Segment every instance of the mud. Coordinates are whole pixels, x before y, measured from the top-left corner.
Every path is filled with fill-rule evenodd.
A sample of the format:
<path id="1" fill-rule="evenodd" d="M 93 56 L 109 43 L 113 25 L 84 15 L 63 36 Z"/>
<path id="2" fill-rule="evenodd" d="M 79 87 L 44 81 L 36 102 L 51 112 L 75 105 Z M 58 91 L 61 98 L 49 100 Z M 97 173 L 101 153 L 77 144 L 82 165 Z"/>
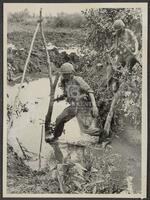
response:
<path id="1" fill-rule="evenodd" d="M 75 31 L 76 32 L 45 32 L 45 35 L 48 46 L 47 46 L 49 53 L 50 57 L 50 61 L 58 68 L 65 62 L 71 62 L 75 67 L 76 69 L 79 64 L 80 46 L 79 38 L 78 35 L 79 33 Z M 8 81 L 12 81 L 15 76 L 19 73 L 22 73 L 24 68 L 25 63 L 28 53 L 33 34 L 34 33 L 26 32 L 12 32 L 7 34 L 8 40 L 8 54 L 7 58 L 8 66 Z M 32 74 L 33 76 L 37 73 L 44 73 L 47 72 L 46 57 L 45 51 L 43 47 L 43 45 L 41 41 L 41 37 L 40 33 L 38 33 L 34 43 L 33 50 L 31 54 L 30 62 L 29 62 L 27 70 L 27 73 Z M 77 40 L 78 37 L 78 42 Z M 41 75 L 42 78 L 42 74 Z"/>

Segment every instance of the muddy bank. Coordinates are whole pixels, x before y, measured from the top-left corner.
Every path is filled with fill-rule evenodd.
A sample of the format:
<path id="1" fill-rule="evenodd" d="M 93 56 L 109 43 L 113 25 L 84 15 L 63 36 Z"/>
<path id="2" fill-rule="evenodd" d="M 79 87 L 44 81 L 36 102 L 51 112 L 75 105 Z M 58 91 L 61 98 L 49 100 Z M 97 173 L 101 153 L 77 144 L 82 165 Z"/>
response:
<path id="1" fill-rule="evenodd" d="M 24 160 L 18 156 L 18 155 L 10 145 L 8 145 L 7 149 L 8 153 L 7 162 L 7 193 L 17 194 L 23 194 L 27 193 L 28 194 L 33 193 L 31 194 L 37 193 L 41 194 L 42 193 L 52 193 L 57 192 L 55 193 L 60 193 L 58 185 L 58 182 L 50 177 L 48 173 L 45 172 L 47 171 L 39 171 L 41 172 L 34 171 L 25 164 L 24 165 Z"/>
<path id="2" fill-rule="evenodd" d="M 63 63 L 68 62 L 72 63 L 76 70 L 80 65 L 80 50 L 81 48 L 79 38 L 83 38 L 82 37 L 79 31 L 77 34 L 74 32 L 59 32 L 55 31 L 57 32 L 45 32 L 46 41 L 52 67 L 52 71 L 54 71 L 62 65 Z M 8 82 L 11 84 L 18 81 L 18 78 L 20 81 L 20 74 L 24 72 L 23 71 L 28 53 L 33 34 L 29 32 L 10 32 L 12 33 L 8 33 L 7 38 L 8 36 L 7 60 L 8 70 L 7 74 L 8 78 Z M 35 41 L 34 44 L 29 63 L 27 69 L 27 75 L 30 77 L 45 77 L 45 74 L 47 74 L 47 61 L 45 51 L 43 47 L 43 45 L 41 41 L 41 35 L 38 33 Z M 78 38 L 78 41 L 75 39 Z"/>
<path id="3" fill-rule="evenodd" d="M 122 157 L 119 152 L 117 154 L 109 148 L 105 149 L 105 150 L 98 145 L 91 146 L 91 148 L 86 147 L 68 146 L 68 151 L 62 164 L 62 148 L 61 146 L 61 150 L 56 144 L 53 148 L 57 150 L 53 155 L 49 156 L 49 164 L 43 169 L 39 171 L 33 170 L 29 168 L 23 163 L 22 159 L 17 157 L 15 153 L 9 150 L 8 157 L 8 167 L 8 176 L 8 193 L 14 193 L 22 194 L 26 193 L 39 194 L 54 194 L 63 193 L 81 194 L 81 195 L 86 193 L 91 194 L 125 194 L 140 193 L 135 184 L 133 175 L 129 167 L 128 169 L 125 161 Z M 51 168 L 50 168 L 52 160 L 55 160 L 55 165 Z M 63 191 L 62 191 L 60 183 L 60 177 L 62 181 Z"/>
<path id="4" fill-rule="evenodd" d="M 9 147 L 8 160 L 8 168 L 8 193 L 16 193 L 20 194 L 29 193 L 35 194 L 42 193 L 48 194 L 57 193 L 55 194 L 62 193 L 84 194 L 87 193 L 91 194 L 94 193 L 106 194 L 113 193 L 119 193 L 127 189 L 127 183 L 124 171 L 117 170 L 120 162 L 120 159 L 118 155 L 112 154 L 110 158 L 110 152 L 104 152 L 103 150 L 97 149 L 97 154 L 99 154 L 99 158 L 96 156 L 94 156 L 96 152 L 87 148 L 76 148 L 78 147 L 71 148 L 67 158 L 64 161 L 62 165 L 59 161 L 51 170 L 48 165 L 44 170 L 38 171 L 34 171 L 27 167 L 19 157 L 15 154 L 13 150 Z M 74 160 L 70 159 L 68 156 L 74 152 L 78 155 L 78 159 Z M 62 179 L 63 193 L 62 191 L 60 183 L 60 179 Z M 80 157 L 80 163 L 78 161 Z M 51 160 L 52 162 L 52 155 Z"/>

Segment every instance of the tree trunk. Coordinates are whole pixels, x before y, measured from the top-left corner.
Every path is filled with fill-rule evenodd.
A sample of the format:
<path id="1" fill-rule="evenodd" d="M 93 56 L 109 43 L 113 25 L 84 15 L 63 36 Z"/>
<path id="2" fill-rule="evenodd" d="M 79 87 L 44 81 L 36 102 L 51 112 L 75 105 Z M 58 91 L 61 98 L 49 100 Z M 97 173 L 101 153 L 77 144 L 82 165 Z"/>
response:
<path id="1" fill-rule="evenodd" d="M 42 42 L 44 47 L 47 59 L 47 66 L 49 75 L 50 85 L 50 99 L 48 111 L 45 118 L 45 137 L 49 134 L 49 130 L 51 122 L 52 113 L 53 109 L 54 101 L 55 90 L 59 79 L 59 75 L 56 75 L 56 77 L 54 81 L 54 82 L 53 84 L 52 77 L 52 70 L 49 54 L 47 48 L 46 41 L 43 30 L 42 23 L 42 8 L 40 11 L 40 30 L 42 38 Z"/>
<path id="2" fill-rule="evenodd" d="M 45 135 L 47 135 L 49 130 L 49 126 L 51 122 L 52 113 L 53 109 L 54 101 L 55 90 L 59 79 L 59 75 L 57 75 L 55 79 L 54 83 L 51 87 L 50 95 L 50 99 L 48 111 L 45 118 Z"/>

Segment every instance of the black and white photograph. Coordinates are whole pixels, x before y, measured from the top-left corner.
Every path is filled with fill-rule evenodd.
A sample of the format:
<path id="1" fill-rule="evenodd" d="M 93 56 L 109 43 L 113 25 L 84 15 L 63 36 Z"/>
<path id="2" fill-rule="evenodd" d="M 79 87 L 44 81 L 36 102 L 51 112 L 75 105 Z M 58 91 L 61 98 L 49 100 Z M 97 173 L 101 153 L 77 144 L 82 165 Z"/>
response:
<path id="1" fill-rule="evenodd" d="M 3 197 L 9 197 L 108 197 L 145 198 L 147 187 L 147 56 L 147 23 L 147 3 L 3 3 L 3 34 L 4 38 L 3 47 L 3 58 L 4 62 L 3 69 L 3 106 Z"/>

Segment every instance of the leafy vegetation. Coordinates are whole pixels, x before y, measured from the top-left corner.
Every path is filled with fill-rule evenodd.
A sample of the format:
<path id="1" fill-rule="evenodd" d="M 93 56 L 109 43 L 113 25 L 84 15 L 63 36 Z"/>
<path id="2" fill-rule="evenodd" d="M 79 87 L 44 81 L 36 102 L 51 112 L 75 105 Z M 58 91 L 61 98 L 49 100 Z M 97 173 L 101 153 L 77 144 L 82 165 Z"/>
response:
<path id="1" fill-rule="evenodd" d="M 113 24 L 116 19 L 122 19 L 127 27 L 133 30 L 138 39 L 139 43 L 139 51 L 138 58 L 141 62 L 141 42 L 142 26 L 141 24 L 142 18 L 140 9 L 126 9 L 90 9 L 83 12 L 87 22 L 84 27 L 87 34 L 84 45 L 83 50 L 84 55 L 82 60 L 80 64 L 81 73 L 89 84 L 94 88 L 96 98 L 99 109 L 100 118 L 99 123 L 103 126 L 107 116 L 113 96 L 111 89 L 106 88 L 107 82 L 107 72 L 109 65 L 115 65 L 115 55 L 111 55 L 107 56 L 105 53 L 113 44 L 114 40 L 113 33 Z M 126 85 L 125 89 L 122 93 L 121 99 L 116 108 L 114 118 L 114 122 L 117 123 L 120 116 L 124 118 L 129 121 L 133 125 L 139 128 L 141 125 L 141 98 L 142 92 L 141 88 L 142 76 L 142 69 L 137 63 L 130 74 L 129 69 L 120 68 L 120 72 L 119 76 L 117 71 L 114 75 L 120 83 L 124 81 Z M 89 51 L 85 51 L 88 47 Z M 118 125 L 121 126 L 121 124 Z"/>
<path id="2" fill-rule="evenodd" d="M 11 24 L 12 22 L 16 23 L 20 22 L 24 22 L 30 19 L 31 17 L 30 13 L 29 13 L 28 9 L 25 9 L 19 12 L 9 13 L 8 18 L 8 20 Z"/>
<path id="3" fill-rule="evenodd" d="M 81 28 L 85 22 L 85 18 L 80 14 L 78 13 L 70 14 L 62 13 L 58 13 L 57 16 L 52 17 L 52 16 L 47 17 L 46 25 L 50 26 L 48 27 L 57 28 L 61 28 L 59 27 L 68 28 Z"/>
<path id="4" fill-rule="evenodd" d="M 100 53 L 111 47 L 114 41 L 114 38 L 112 34 L 113 32 L 113 25 L 114 21 L 118 19 L 122 19 L 124 22 L 126 26 L 126 28 L 128 28 L 132 30 L 137 34 L 140 44 L 141 44 L 141 42 L 139 36 L 141 36 L 142 32 L 142 21 L 141 10 L 139 9 L 128 9 L 122 8 L 118 9 L 106 8 L 108 9 L 102 8 L 104 9 L 90 9 L 82 12 L 86 19 L 86 22 L 84 27 L 87 33 L 86 44 L 90 47 L 96 50 Z"/>

